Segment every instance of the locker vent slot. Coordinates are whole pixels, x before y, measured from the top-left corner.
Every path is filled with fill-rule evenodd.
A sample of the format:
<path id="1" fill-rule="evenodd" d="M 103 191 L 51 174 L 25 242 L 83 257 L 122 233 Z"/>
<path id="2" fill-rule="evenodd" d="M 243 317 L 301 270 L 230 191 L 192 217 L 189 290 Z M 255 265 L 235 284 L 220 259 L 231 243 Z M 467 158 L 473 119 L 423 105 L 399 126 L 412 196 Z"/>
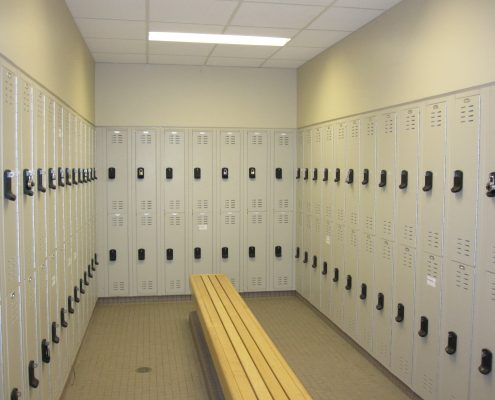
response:
<path id="1" fill-rule="evenodd" d="M 254 145 L 262 145 L 263 143 L 263 136 L 260 134 L 255 134 L 251 136 L 251 144 Z"/>
<path id="2" fill-rule="evenodd" d="M 413 269 L 414 259 L 413 254 L 410 250 L 409 248 L 404 248 L 402 254 L 402 266 L 409 269 Z"/>
<path id="3" fill-rule="evenodd" d="M 340 208 L 337 211 L 337 216 L 339 221 L 343 221 L 344 219 L 344 209 Z"/>
<path id="4" fill-rule="evenodd" d="M 251 202 L 251 208 L 263 208 L 263 199 L 259 198 L 257 199 L 252 199 Z"/>
<path id="5" fill-rule="evenodd" d="M 198 145 L 208 145 L 209 141 L 209 136 L 203 132 L 196 136 L 196 141 Z"/>
<path id="6" fill-rule="evenodd" d="M 141 134 L 139 140 L 140 143 L 144 145 L 147 145 L 152 143 L 152 138 L 151 134 Z"/>
<path id="7" fill-rule="evenodd" d="M 434 381 L 433 377 L 426 375 L 428 374 L 423 374 L 422 384 L 423 388 L 426 393 L 433 394 L 434 388 Z"/>
<path id="8" fill-rule="evenodd" d="M 4 74 L 3 85 L 3 96 L 5 104 L 11 106 L 14 104 L 14 82 L 15 78 L 12 72 L 7 70 Z"/>
<path id="9" fill-rule="evenodd" d="M 26 113 L 30 113 L 31 109 L 31 86 L 30 88 L 29 84 L 25 83 L 23 89 L 23 100 L 22 105 L 23 103 L 23 109 Z"/>
<path id="10" fill-rule="evenodd" d="M 171 145 L 180 145 L 182 142 L 182 136 L 176 133 L 171 133 L 168 137 L 168 143 Z"/>
<path id="11" fill-rule="evenodd" d="M 124 225 L 124 216 L 122 215 L 112 215 L 111 221 L 112 227 L 123 227 Z"/>
<path id="12" fill-rule="evenodd" d="M 337 225 L 337 229 L 336 236 L 337 241 L 338 241 L 342 243 L 344 242 L 344 226 L 342 225 Z"/>
<path id="13" fill-rule="evenodd" d="M 471 278 L 469 274 L 462 269 L 458 269 L 456 272 L 456 287 L 468 291 L 471 285 L 471 281 L 470 283 Z"/>
<path id="14" fill-rule="evenodd" d="M 278 136 L 278 145 L 281 146 L 289 146 L 289 138 L 287 134 L 282 134 Z"/>
<path id="15" fill-rule="evenodd" d="M 333 134 L 330 128 L 329 128 L 326 133 L 326 141 L 331 142 L 333 141 Z"/>
<path id="16" fill-rule="evenodd" d="M 196 209 L 208 209 L 209 207 L 209 201 L 207 200 L 197 200 L 196 203 Z"/>
<path id="17" fill-rule="evenodd" d="M 367 136 L 374 136 L 376 131 L 376 127 L 375 120 L 370 118 L 367 123 L 367 127 L 366 132 L 367 132 Z"/>
<path id="18" fill-rule="evenodd" d="M 332 206 L 328 204 L 325 207 L 325 217 L 327 218 L 331 218 L 332 212 Z"/>
<path id="19" fill-rule="evenodd" d="M 357 248 L 358 244 L 357 232 L 352 230 L 350 238 L 350 242 L 352 247 Z"/>
<path id="20" fill-rule="evenodd" d="M 444 120 L 443 110 L 437 105 L 433 105 L 431 110 L 429 114 L 430 123 L 430 127 L 432 128 L 441 127 L 443 126 L 443 118 Z"/>
<path id="21" fill-rule="evenodd" d="M 169 283 L 169 289 L 172 290 L 177 290 L 182 289 L 182 281 L 180 280 L 170 280 Z"/>
<path id="22" fill-rule="evenodd" d="M 456 252 L 457 254 L 462 256 L 469 257 L 471 256 L 472 248 L 472 244 L 470 240 L 461 238 L 457 238 L 456 245 Z"/>
<path id="23" fill-rule="evenodd" d="M 251 223 L 254 224 L 262 224 L 263 222 L 263 215 L 261 214 L 255 214 L 251 215 Z"/>
<path id="24" fill-rule="evenodd" d="M 476 108 L 474 103 L 472 103 L 473 99 L 471 98 L 465 98 L 464 100 L 464 104 L 460 105 L 459 106 L 459 122 L 462 123 L 473 123 L 475 120 Z"/>
<path id="25" fill-rule="evenodd" d="M 289 222 L 289 218 L 288 214 L 280 214 L 278 215 L 276 220 L 278 224 L 288 224 Z"/>
<path id="26" fill-rule="evenodd" d="M 124 208 L 124 201 L 122 200 L 112 200 L 111 203 L 111 207 L 112 211 L 122 211 Z"/>
<path id="27" fill-rule="evenodd" d="M 359 136 L 359 120 L 357 120 L 353 122 L 351 130 L 351 137 L 354 138 L 358 138 Z"/>
<path id="28" fill-rule="evenodd" d="M 440 275 L 440 266 L 436 258 L 432 256 L 430 256 L 427 261 L 426 272 L 427 272 L 427 276 L 430 276 L 436 279 L 439 279 Z"/>
<path id="29" fill-rule="evenodd" d="M 277 280 L 277 286 L 280 287 L 284 287 L 288 286 L 288 276 L 279 276 Z"/>
<path id="30" fill-rule="evenodd" d="M 39 119 L 42 119 L 44 114 L 44 100 L 42 92 L 41 94 L 40 92 L 38 96 L 37 107 L 37 114 Z"/>
<path id="31" fill-rule="evenodd" d="M 365 244 L 364 249 L 368 254 L 373 255 L 374 253 L 373 238 L 369 235 L 367 235 L 365 239 Z"/>
<path id="32" fill-rule="evenodd" d="M 182 204 L 181 200 L 177 200 L 177 199 L 175 200 L 169 200 L 169 206 L 168 208 L 172 210 L 177 210 L 181 209 L 182 205 Z"/>
<path id="33" fill-rule="evenodd" d="M 321 133 L 319 129 L 317 129 L 315 133 L 315 143 L 321 143 Z"/>
<path id="34" fill-rule="evenodd" d="M 256 286 L 260 287 L 263 286 L 263 277 L 257 276 L 259 277 L 252 277 L 251 280 L 251 286 L 256 287 Z"/>
<path id="35" fill-rule="evenodd" d="M 289 206 L 289 200 L 287 199 L 282 199 L 278 201 L 278 205 L 279 209 L 287 209 Z"/>
<path id="36" fill-rule="evenodd" d="M 394 125 L 395 119 L 393 114 L 387 114 L 385 115 L 384 126 L 384 133 L 387 134 L 393 134 L 394 132 Z"/>
<path id="37" fill-rule="evenodd" d="M 388 236 L 392 236 L 393 234 L 393 228 L 392 221 L 390 220 L 387 220 L 383 221 L 382 231 L 383 235 Z"/>
<path id="38" fill-rule="evenodd" d="M 111 144 L 123 144 L 124 142 L 124 135 L 121 133 L 112 133 L 111 138 Z"/>
<path id="39" fill-rule="evenodd" d="M 198 225 L 208 225 L 208 215 L 199 215 L 196 217 L 196 221 Z"/>
<path id="40" fill-rule="evenodd" d="M 153 206 L 153 202 L 150 200 L 144 200 L 140 201 L 140 210 L 144 210 L 142 211 L 148 210 L 152 210 Z"/>
<path id="41" fill-rule="evenodd" d="M 357 226 L 358 224 L 358 213 L 354 211 L 352 211 L 350 215 L 350 220 L 351 224 Z"/>
<path id="42" fill-rule="evenodd" d="M 141 226 L 153 226 L 153 219 L 152 215 L 148 214 L 142 214 L 141 217 L 140 222 L 141 220 Z"/>
<path id="43" fill-rule="evenodd" d="M 366 216 L 365 219 L 365 224 L 366 228 L 369 232 L 373 232 L 374 230 L 374 217 L 372 216 Z"/>
<path id="44" fill-rule="evenodd" d="M 124 281 L 113 281 L 112 287 L 114 292 L 123 292 L 126 290 L 125 283 Z"/>
<path id="45" fill-rule="evenodd" d="M 340 140 L 344 140 L 345 136 L 345 126 L 344 124 L 340 124 L 338 130 L 337 134 L 337 138 Z"/>
<path id="46" fill-rule="evenodd" d="M 417 112 L 414 112 L 417 110 L 408 110 L 405 119 L 405 124 L 404 128 L 405 132 L 415 132 L 417 128 L 417 122 L 418 116 Z"/>
<path id="47" fill-rule="evenodd" d="M 236 136 L 232 134 L 227 134 L 225 137 L 224 143 L 227 145 L 235 145 L 236 143 Z"/>
<path id="48" fill-rule="evenodd" d="M 145 291 L 149 291 L 153 290 L 153 281 L 149 280 L 144 280 L 140 282 L 140 286 L 141 290 Z"/>
<path id="49" fill-rule="evenodd" d="M 382 255 L 383 259 L 390 261 L 392 261 L 392 249 L 391 245 L 387 242 L 384 242 L 382 248 Z"/>
<path id="50" fill-rule="evenodd" d="M 407 242 L 413 242 L 415 239 L 415 226 L 405 225 L 403 227 L 403 239 Z"/>
<path id="51" fill-rule="evenodd" d="M 227 225 L 236 225 L 236 216 L 231 214 L 227 214 L 229 215 L 225 215 L 224 219 L 224 223 Z"/>
<path id="52" fill-rule="evenodd" d="M 440 235 L 438 232 L 428 231 L 427 236 L 427 243 L 428 247 L 436 249 L 439 249 L 440 245 Z"/>
<path id="53" fill-rule="evenodd" d="M 329 220 L 325 220 L 325 225 L 324 227 L 326 235 L 331 236 L 331 230 L 332 226 L 330 221 Z"/>
<path id="54" fill-rule="evenodd" d="M 314 203 L 313 206 L 313 212 L 315 215 L 319 215 L 321 212 L 321 205 L 318 203 Z"/>
<path id="55" fill-rule="evenodd" d="M 229 199 L 231 200 L 226 199 L 224 203 L 224 208 L 227 209 L 235 209 L 237 205 L 236 200 L 234 199 Z"/>
<path id="56" fill-rule="evenodd" d="M 400 356 L 398 362 L 398 369 L 401 375 L 404 376 L 408 376 L 410 371 L 410 364 L 408 360 L 402 356 Z"/>
<path id="57" fill-rule="evenodd" d="M 175 214 L 173 215 L 169 215 L 169 225 L 172 226 L 180 226 L 182 223 L 182 217 L 179 215 Z"/>

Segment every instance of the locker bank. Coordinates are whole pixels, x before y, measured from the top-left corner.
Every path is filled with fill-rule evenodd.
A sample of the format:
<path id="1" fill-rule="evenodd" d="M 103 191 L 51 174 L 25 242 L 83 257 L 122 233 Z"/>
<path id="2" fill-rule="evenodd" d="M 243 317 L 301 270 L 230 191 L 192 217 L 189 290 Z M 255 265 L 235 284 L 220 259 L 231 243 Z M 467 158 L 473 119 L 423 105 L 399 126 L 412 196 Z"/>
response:
<path id="1" fill-rule="evenodd" d="M 162 399 L 356 399 L 495 400 L 495 158 L 495 1 L 485 0 L 0 0 L 0 199 L 0 400 Z"/>

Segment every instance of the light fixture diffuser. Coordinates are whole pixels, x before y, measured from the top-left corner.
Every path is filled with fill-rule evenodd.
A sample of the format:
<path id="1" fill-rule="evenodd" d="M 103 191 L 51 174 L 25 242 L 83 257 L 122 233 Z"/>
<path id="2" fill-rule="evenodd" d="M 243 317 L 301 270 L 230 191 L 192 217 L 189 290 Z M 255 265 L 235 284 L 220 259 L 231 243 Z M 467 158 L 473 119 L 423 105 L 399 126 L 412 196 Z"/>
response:
<path id="1" fill-rule="evenodd" d="M 285 45 L 291 38 L 274 37 L 254 36 L 238 35 L 216 34 L 191 33 L 171 32 L 149 32 L 149 40 L 152 41 L 177 42 L 194 43 L 220 44 L 243 45 L 272 46 L 276 46 L 280 47 Z"/>

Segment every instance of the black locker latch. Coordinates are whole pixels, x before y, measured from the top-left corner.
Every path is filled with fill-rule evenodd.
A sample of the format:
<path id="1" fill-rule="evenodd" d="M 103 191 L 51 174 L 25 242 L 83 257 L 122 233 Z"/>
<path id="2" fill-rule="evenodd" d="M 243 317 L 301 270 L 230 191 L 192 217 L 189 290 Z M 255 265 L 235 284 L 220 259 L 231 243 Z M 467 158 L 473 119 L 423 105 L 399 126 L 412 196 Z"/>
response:
<path id="1" fill-rule="evenodd" d="M 361 291 L 360 296 L 359 296 L 361 300 L 365 300 L 367 297 L 367 285 L 364 283 L 362 283 L 361 286 Z"/>
<path id="2" fill-rule="evenodd" d="M 384 306 L 384 294 L 380 292 L 379 294 L 378 292 L 377 299 L 378 299 L 377 302 L 376 309 L 380 311 L 383 310 Z"/>
<path id="3" fill-rule="evenodd" d="M 300 179 L 301 173 L 301 169 L 299 168 L 297 168 L 296 173 L 296 179 Z"/>
<path id="4" fill-rule="evenodd" d="M 174 250 L 172 248 L 168 248 L 167 250 L 166 248 L 166 260 L 168 261 L 172 261 L 174 258 Z"/>
<path id="5" fill-rule="evenodd" d="M 84 272 L 83 275 L 83 281 L 85 286 L 89 286 L 89 283 L 88 279 L 87 272 Z"/>
<path id="6" fill-rule="evenodd" d="M 229 169 L 226 167 L 222 167 L 221 170 L 221 175 L 222 179 L 226 180 L 227 179 L 229 178 Z"/>
<path id="7" fill-rule="evenodd" d="M 313 171 L 313 176 L 312 180 L 315 181 L 317 181 L 318 177 L 318 168 L 314 168 Z"/>
<path id="8" fill-rule="evenodd" d="M 144 179 L 145 173 L 145 171 L 143 167 L 138 167 L 137 170 L 137 179 Z"/>
<path id="9" fill-rule="evenodd" d="M 65 177 L 66 185 L 70 186 L 72 185 L 70 169 L 69 168 L 65 168 Z"/>
<path id="10" fill-rule="evenodd" d="M 255 258 L 255 248 L 254 246 L 250 246 L 248 250 L 249 259 L 250 258 Z"/>
<path id="11" fill-rule="evenodd" d="M 76 168 L 72 168 L 72 182 L 74 185 L 78 185 L 79 181 L 78 183 L 77 176 L 77 170 Z"/>
<path id="12" fill-rule="evenodd" d="M 249 171 L 248 175 L 250 179 L 255 179 L 256 177 L 256 169 L 254 167 L 250 167 L 249 170 Z"/>
<path id="13" fill-rule="evenodd" d="M 108 179 L 115 179 L 116 177 L 116 171 L 115 167 L 109 167 L 108 170 Z"/>
<path id="14" fill-rule="evenodd" d="M 337 282 L 339 281 L 339 268 L 334 268 L 334 275 L 332 281 L 336 283 Z"/>
<path id="15" fill-rule="evenodd" d="M 85 288 L 84 287 L 84 282 L 82 278 L 79 281 L 79 289 L 80 293 L 84 295 L 86 292 Z"/>
<path id="16" fill-rule="evenodd" d="M 463 185 L 463 171 L 459 170 L 455 170 L 454 172 L 453 181 L 453 185 L 451 189 L 452 194 L 453 193 L 457 193 L 461 191 L 462 191 Z"/>
<path id="17" fill-rule="evenodd" d="M 340 182 L 340 168 L 336 168 L 335 173 L 334 183 L 335 182 Z"/>
<path id="18" fill-rule="evenodd" d="M 420 330 L 418 331 L 418 335 L 421 337 L 426 337 L 428 334 L 428 328 L 429 322 L 427 317 L 423 316 L 421 316 L 420 321 Z"/>
<path id="19" fill-rule="evenodd" d="M 329 178 L 329 170 L 328 168 L 324 168 L 323 174 L 323 178 L 322 181 L 327 182 Z"/>
<path id="20" fill-rule="evenodd" d="M 33 177 L 33 172 L 28 169 L 24 169 L 23 172 L 23 186 L 24 194 L 29 196 L 33 196 L 34 194 L 33 188 L 35 187 L 35 183 Z"/>
<path id="21" fill-rule="evenodd" d="M 352 289 L 352 277 L 351 275 L 347 275 L 346 280 L 346 284 L 345 288 L 348 292 L 349 291 Z"/>
<path id="22" fill-rule="evenodd" d="M 13 193 L 12 188 L 12 178 L 16 175 L 10 170 L 5 170 L 4 173 L 4 195 L 5 199 L 12 201 L 16 201 L 16 195 Z"/>
<path id="23" fill-rule="evenodd" d="M 354 171 L 353 169 L 349 169 L 347 174 L 346 181 L 344 181 L 348 184 L 352 184 L 354 180 Z"/>
<path id="24" fill-rule="evenodd" d="M 308 180 L 309 176 L 309 172 L 308 168 L 305 168 L 304 171 L 304 180 Z"/>
<path id="25" fill-rule="evenodd" d="M 282 169 L 282 168 L 277 167 L 275 170 L 275 178 L 279 180 L 282 179 L 282 174 L 283 176 Z"/>
<path id="26" fill-rule="evenodd" d="M 87 274 L 89 278 L 93 278 L 93 276 L 91 266 L 92 265 L 88 264 L 87 269 Z"/>
<path id="27" fill-rule="evenodd" d="M 195 167 L 193 171 L 194 177 L 194 179 L 198 180 L 201 179 L 201 168 L 197 167 Z"/>
<path id="28" fill-rule="evenodd" d="M 489 172 L 489 179 L 487 185 L 486 183 L 486 188 L 487 192 L 486 193 L 487 197 L 495 197 L 495 172 L 491 172 L 490 174 Z"/>
<path id="29" fill-rule="evenodd" d="M 58 185 L 61 187 L 65 187 L 65 176 L 64 169 L 60 167 L 58 169 Z"/>
<path id="30" fill-rule="evenodd" d="M 228 259 L 229 255 L 229 251 L 228 247 L 222 247 L 221 251 L 222 259 Z"/>
<path id="31" fill-rule="evenodd" d="M 425 174 L 424 181 L 424 185 L 422 189 L 425 192 L 431 191 L 433 186 L 433 172 L 431 171 L 426 171 Z"/>
<path id="32" fill-rule="evenodd" d="M 199 247 L 195 247 L 194 250 L 194 259 L 201 259 L 201 248 Z"/>
<path id="33" fill-rule="evenodd" d="M 61 325 L 63 328 L 67 328 L 68 326 L 68 322 L 66 320 L 65 316 L 66 312 L 65 308 L 62 307 L 60 310 L 60 317 Z"/>
<path id="34" fill-rule="evenodd" d="M 109 260 L 112 261 L 116 261 L 117 259 L 117 253 L 116 249 L 110 249 L 109 252 Z"/>
<path id="35" fill-rule="evenodd" d="M 275 246 L 275 257 L 279 258 L 282 257 L 282 247 L 280 246 Z"/>
<path id="36" fill-rule="evenodd" d="M 492 368 L 492 357 L 493 359 L 492 352 L 488 349 L 482 349 L 481 360 L 481 364 L 478 369 L 480 373 L 484 375 L 488 375 L 491 372 Z"/>
<path id="37" fill-rule="evenodd" d="M 45 363 L 50 363 L 51 358 L 50 353 L 49 342 L 45 339 L 43 339 L 41 343 L 41 349 L 42 361 Z"/>
<path id="38" fill-rule="evenodd" d="M 82 170 L 81 168 L 77 168 L 77 179 L 78 183 L 83 183 Z"/>
<path id="39" fill-rule="evenodd" d="M 379 185 L 377 185 L 381 188 L 386 186 L 387 182 L 387 171 L 385 170 L 381 170 L 380 174 L 380 178 Z"/>
<path id="40" fill-rule="evenodd" d="M 139 250 L 138 248 L 138 260 L 141 261 L 145 260 L 145 250 L 144 248 L 140 248 Z"/>
<path id="41" fill-rule="evenodd" d="M 67 301 L 68 307 L 68 311 L 70 314 L 74 314 L 75 311 L 73 307 L 73 303 L 72 296 L 68 296 Z"/>
<path id="42" fill-rule="evenodd" d="M 57 187 L 55 181 L 56 183 L 56 173 L 54 169 L 53 168 L 49 168 L 48 171 L 48 183 L 49 189 L 55 190 Z"/>
<path id="43" fill-rule="evenodd" d="M 328 263 L 325 261 L 323 262 L 322 275 L 327 275 L 328 269 Z"/>
<path id="44" fill-rule="evenodd" d="M 401 173 L 401 178 L 399 188 L 400 189 L 402 190 L 407 188 L 408 184 L 408 171 L 406 170 L 402 170 Z"/>
<path id="45" fill-rule="evenodd" d="M 445 350 L 447 354 L 451 355 L 456 353 L 457 345 L 457 335 L 455 332 L 451 331 L 449 331 L 448 334 L 448 341 Z"/>
<path id="46" fill-rule="evenodd" d="M 11 393 L 10 398 L 10 400 L 19 400 L 21 397 L 21 393 L 19 389 L 18 388 L 14 388 Z"/>
<path id="47" fill-rule="evenodd" d="M 306 250 L 304 253 L 303 263 L 308 263 L 308 253 Z"/>
<path id="48" fill-rule="evenodd" d="M 57 334 L 57 324 L 56 322 L 52 322 L 51 328 L 52 340 L 53 343 L 58 344 L 60 341 L 60 339 L 58 335 Z"/>
<path id="49" fill-rule="evenodd" d="M 400 302 L 397 306 L 397 314 L 395 318 L 395 321 L 399 323 L 403 322 L 405 313 L 405 308 L 403 304 L 401 303 Z"/>
<path id="50" fill-rule="evenodd" d="M 98 258 L 98 256 L 96 252 L 94 255 L 95 265 L 99 265 Z"/>
<path id="51" fill-rule="evenodd" d="M 317 268 L 317 256 L 315 255 L 313 255 L 312 268 Z"/>
<path id="52" fill-rule="evenodd" d="M 363 185 L 367 185 L 369 182 L 369 169 L 365 169 L 367 168 L 363 169 L 363 179 L 361 183 Z"/>
<path id="53" fill-rule="evenodd" d="M 172 179 L 173 179 L 173 168 L 169 167 L 166 167 L 165 172 L 165 178 L 169 180 Z"/>
<path id="54" fill-rule="evenodd" d="M 37 190 L 42 193 L 46 193 L 46 189 L 43 185 L 43 177 L 44 173 L 42 169 L 38 167 L 37 172 Z"/>
<path id="55" fill-rule="evenodd" d="M 73 290 L 74 294 L 74 301 L 77 303 L 81 302 L 80 301 L 80 299 L 78 295 L 78 286 L 74 286 Z"/>
<path id="56" fill-rule="evenodd" d="M 296 259 L 300 258 L 300 247 L 296 247 L 296 251 L 295 256 Z"/>
<path id="57" fill-rule="evenodd" d="M 38 365 L 33 361 L 35 360 L 30 360 L 28 366 L 28 372 L 29 386 L 32 388 L 37 388 L 39 385 L 39 381 L 36 377 L 35 374 L 35 369 Z"/>

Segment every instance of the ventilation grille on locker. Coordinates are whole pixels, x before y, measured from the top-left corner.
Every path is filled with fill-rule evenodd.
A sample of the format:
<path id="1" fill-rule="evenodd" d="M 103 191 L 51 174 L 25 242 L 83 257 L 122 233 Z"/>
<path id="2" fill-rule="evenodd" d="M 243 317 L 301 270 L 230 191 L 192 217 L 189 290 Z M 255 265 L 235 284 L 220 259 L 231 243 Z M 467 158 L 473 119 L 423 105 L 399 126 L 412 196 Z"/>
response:
<path id="1" fill-rule="evenodd" d="M 393 234 L 393 225 L 391 220 L 385 220 L 384 222 L 383 220 L 382 231 L 383 235 L 388 236 L 392 236 Z"/>
<path id="2" fill-rule="evenodd" d="M 167 207 L 171 210 L 177 210 L 181 209 L 182 205 L 182 204 L 181 200 L 176 199 L 174 200 L 169 200 L 168 204 L 169 206 Z"/>
<path id="3" fill-rule="evenodd" d="M 152 210 L 153 206 L 153 201 L 151 200 L 141 200 L 139 204 L 140 206 L 140 210 L 144 211 L 147 210 Z"/>
<path id="4" fill-rule="evenodd" d="M 122 211 L 124 208 L 124 201 L 122 200 L 112 200 L 111 203 L 111 207 L 112 211 Z"/>
<path id="5" fill-rule="evenodd" d="M 410 370 L 410 364 L 409 360 L 402 356 L 399 356 L 398 365 L 398 371 L 399 371 L 401 376 L 405 376 L 405 377 L 409 376 Z"/>
<path id="6" fill-rule="evenodd" d="M 196 217 L 196 221 L 198 225 L 208 225 L 208 217 L 209 216 L 201 214 L 203 215 L 199 215 Z"/>
<path id="7" fill-rule="evenodd" d="M 154 287 L 153 281 L 149 280 L 144 280 L 140 282 L 140 289 L 143 291 L 152 291 Z"/>
<path id="8" fill-rule="evenodd" d="M 473 98 L 465 98 L 464 100 L 464 104 L 460 105 L 459 106 L 459 113 L 460 123 L 473 123 L 475 120 L 476 108 L 474 103 L 471 102 L 473 102 Z"/>
<path id="9" fill-rule="evenodd" d="M 236 225 L 236 216 L 232 214 L 229 214 L 224 216 L 224 221 L 225 225 Z"/>
<path id="10" fill-rule="evenodd" d="M 261 214 L 255 214 L 251 215 L 251 223 L 254 224 L 262 224 L 263 222 L 263 215 Z"/>
<path id="11" fill-rule="evenodd" d="M 224 201 L 224 205 L 225 209 L 235 209 L 237 204 L 235 199 L 228 199 Z"/>
<path id="12" fill-rule="evenodd" d="M 390 261 L 392 261 L 393 257 L 392 256 L 392 247 L 389 242 L 385 241 L 382 246 L 382 255 L 383 259 Z"/>
<path id="13" fill-rule="evenodd" d="M 175 133 L 171 133 L 168 137 L 168 144 L 173 145 L 180 145 L 182 142 L 182 138 L 180 134 Z"/>
<path id="14" fill-rule="evenodd" d="M 20 305 L 17 299 L 17 293 L 18 292 L 14 291 L 10 294 L 8 301 L 8 314 L 6 315 L 10 315 L 9 319 L 9 323 L 16 323 L 16 325 L 19 321 L 19 309 Z"/>
<path id="15" fill-rule="evenodd" d="M 227 145 L 235 145 L 236 143 L 236 136 L 232 134 L 228 134 L 224 136 L 226 137 L 225 138 L 224 143 Z"/>
<path id="16" fill-rule="evenodd" d="M 278 137 L 278 145 L 281 146 L 289 146 L 289 138 L 287 134 L 280 134 Z"/>
<path id="17" fill-rule="evenodd" d="M 456 287 L 468 291 L 471 285 L 471 279 L 470 274 L 465 271 L 465 268 L 469 268 L 467 267 L 462 266 L 462 267 L 457 268 L 455 282 L 456 280 Z"/>
<path id="18" fill-rule="evenodd" d="M 402 252 L 402 266 L 408 269 L 413 269 L 414 259 L 414 255 L 412 251 L 408 248 L 404 248 Z"/>
<path id="19" fill-rule="evenodd" d="M 439 249 L 440 247 L 440 236 L 439 232 L 428 231 L 427 236 L 427 244 L 429 248 L 435 249 Z"/>
<path id="20" fill-rule="evenodd" d="M 316 129 L 315 138 L 315 143 L 321 143 L 321 133 L 319 129 L 317 131 Z"/>
<path id="21" fill-rule="evenodd" d="M 30 113 L 31 109 L 31 86 L 30 88 L 29 84 L 25 83 L 23 89 L 23 100 L 22 105 L 23 103 L 23 109 L 26 113 Z"/>
<path id="22" fill-rule="evenodd" d="M 456 243 L 456 253 L 461 256 L 464 257 L 470 257 L 472 253 L 472 244 L 470 240 L 461 238 L 457 238 Z"/>
<path id="23" fill-rule="evenodd" d="M 320 203 L 315 203 L 317 202 L 313 203 L 313 212 L 315 215 L 319 215 L 321 211 L 321 207 Z"/>
<path id="24" fill-rule="evenodd" d="M 251 136 L 251 144 L 254 145 L 262 145 L 263 143 L 263 136 L 260 134 L 255 134 Z"/>
<path id="25" fill-rule="evenodd" d="M 391 114 L 387 114 L 385 115 L 384 128 L 384 133 L 387 134 L 393 134 L 395 129 L 395 115 Z"/>
<path id="26" fill-rule="evenodd" d="M 209 141 L 209 137 L 206 133 L 200 132 L 196 137 L 196 143 L 199 145 L 208 145 Z"/>
<path id="27" fill-rule="evenodd" d="M 345 242 L 344 241 L 344 226 L 342 225 L 337 225 L 336 239 L 341 243 Z"/>
<path id="28" fill-rule="evenodd" d="M 373 239 L 372 238 L 370 235 L 366 235 L 365 242 L 364 250 L 370 255 L 373 255 L 374 253 Z"/>
<path id="29" fill-rule="evenodd" d="M 350 221 L 352 225 L 357 226 L 358 224 L 358 213 L 354 211 L 352 211 L 350 215 Z"/>
<path id="30" fill-rule="evenodd" d="M 123 227 L 124 225 L 124 217 L 123 215 L 115 214 L 116 215 L 112 215 L 111 220 L 112 227 Z"/>
<path id="31" fill-rule="evenodd" d="M 288 281 L 288 276 L 279 276 L 277 279 L 277 287 L 287 287 L 288 285 L 289 279 Z"/>
<path id="32" fill-rule="evenodd" d="M 169 289 L 172 290 L 178 290 L 182 289 L 182 281 L 180 280 L 170 280 L 169 283 Z"/>
<path id="33" fill-rule="evenodd" d="M 431 394 L 433 394 L 434 386 L 434 381 L 433 377 L 428 376 L 427 374 L 423 374 L 422 381 L 422 386 L 425 392 Z"/>
<path id="34" fill-rule="evenodd" d="M 345 126 L 344 124 L 340 124 L 338 130 L 338 139 L 343 140 L 344 140 L 345 136 Z"/>
<path id="35" fill-rule="evenodd" d="M 142 226 L 153 226 L 153 216 L 150 214 L 143 214 L 140 219 L 141 225 Z"/>
<path id="36" fill-rule="evenodd" d="M 264 205 L 263 199 L 259 198 L 255 199 L 252 199 L 251 202 L 251 208 L 256 209 L 264 208 L 263 207 L 263 203 Z"/>
<path id="37" fill-rule="evenodd" d="M 122 292 L 126 291 L 126 286 L 124 281 L 113 281 L 112 286 L 114 292 Z"/>
<path id="38" fill-rule="evenodd" d="M 329 204 L 328 203 L 325 207 L 325 217 L 327 218 L 331 218 L 332 214 L 332 206 Z"/>
<path id="39" fill-rule="evenodd" d="M 254 287 L 262 287 L 263 285 L 263 277 L 257 276 L 259 277 L 252 277 L 251 280 L 251 286 Z"/>
<path id="40" fill-rule="evenodd" d="M 427 261 L 426 270 L 427 276 L 430 276 L 436 279 L 439 279 L 440 275 L 440 266 L 437 260 L 437 258 L 431 255 L 432 256 L 429 256 Z"/>
<path id="41" fill-rule="evenodd" d="M 12 72 L 8 71 L 7 70 L 4 74 L 3 81 L 3 93 L 4 101 L 6 105 L 13 106 L 14 102 L 14 77 Z M 51 112 L 52 108 L 51 106 L 48 111 Z"/>
<path id="42" fill-rule="evenodd" d="M 151 134 L 141 134 L 139 140 L 140 143 L 144 145 L 147 145 L 152 143 L 152 138 Z"/>
<path id="43" fill-rule="evenodd" d="M 414 242 L 415 240 L 415 226 L 405 225 L 403 227 L 403 239 L 407 242 Z"/>
<path id="44" fill-rule="evenodd" d="M 491 261 L 492 267 L 495 267 L 495 246 L 492 246 Z"/>
<path id="45" fill-rule="evenodd" d="M 439 104 L 434 104 L 436 105 L 432 105 L 429 112 L 430 126 L 432 128 L 442 127 L 443 125 L 444 115 L 443 110 Z"/>
<path id="46" fill-rule="evenodd" d="M 367 132 L 367 136 L 373 136 L 375 135 L 376 127 L 375 120 L 370 118 L 367 123 L 367 127 L 366 132 Z"/>
<path id="47" fill-rule="evenodd" d="M 288 224 L 289 222 L 289 218 L 288 214 L 280 214 L 278 215 L 276 220 L 278 224 Z"/>
<path id="48" fill-rule="evenodd" d="M 357 248 L 358 246 L 358 241 L 357 232 L 355 231 L 351 231 L 350 238 L 350 243 L 352 247 Z"/>
<path id="49" fill-rule="evenodd" d="M 169 225 L 172 226 L 180 226 L 182 223 L 182 217 L 179 215 L 175 214 L 168 216 L 169 221 Z"/>
<path id="50" fill-rule="evenodd" d="M 418 117 L 417 110 L 412 109 L 407 111 L 407 114 L 405 118 L 404 125 L 404 130 L 407 132 L 415 132 L 417 128 L 417 123 Z"/>
<path id="51" fill-rule="evenodd" d="M 207 200 L 197 200 L 196 203 L 196 209 L 208 209 L 209 207 L 209 201 Z"/>
<path id="52" fill-rule="evenodd" d="M 37 114 L 39 119 L 42 119 L 43 117 L 44 111 L 44 107 L 43 96 L 41 93 L 38 95 L 37 110 Z"/>
<path id="53" fill-rule="evenodd" d="M 354 138 L 358 138 L 359 136 L 359 128 L 360 128 L 359 124 L 359 120 L 353 122 L 351 130 L 351 137 Z"/>

